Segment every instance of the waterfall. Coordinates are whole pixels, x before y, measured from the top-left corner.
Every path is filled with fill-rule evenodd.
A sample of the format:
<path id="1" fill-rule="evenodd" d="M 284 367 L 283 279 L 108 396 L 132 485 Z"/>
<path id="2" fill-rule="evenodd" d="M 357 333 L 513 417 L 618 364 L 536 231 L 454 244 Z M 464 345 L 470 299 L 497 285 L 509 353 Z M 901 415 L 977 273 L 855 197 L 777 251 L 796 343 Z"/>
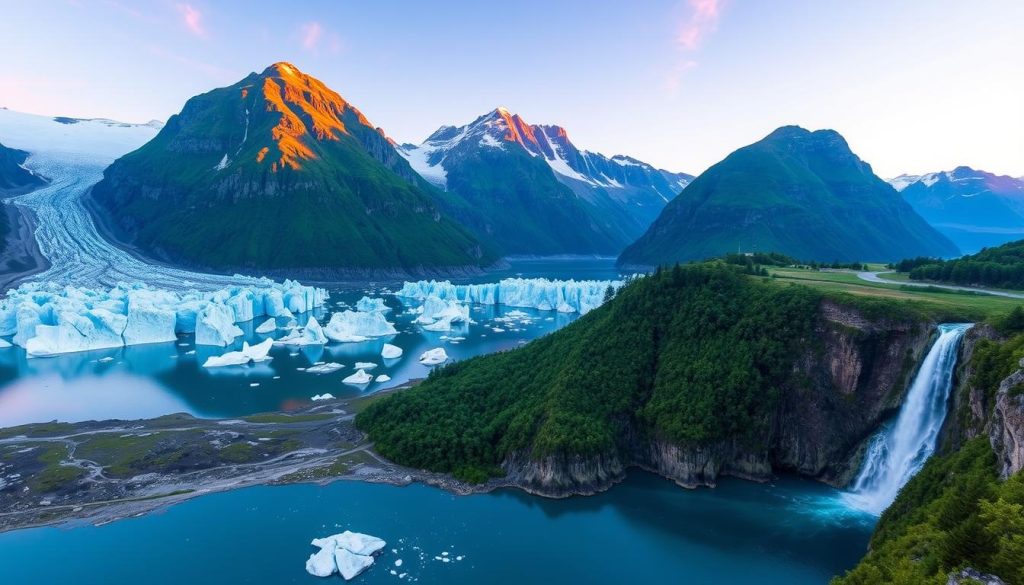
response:
<path id="1" fill-rule="evenodd" d="M 881 514 L 895 499 L 899 491 L 920 469 L 935 450 L 938 434 L 945 418 L 957 357 L 959 341 L 971 324 L 944 324 L 939 326 L 939 336 L 927 354 L 908 392 L 896 419 L 876 434 L 869 444 L 861 470 L 845 499 L 850 505 L 876 515 Z"/>

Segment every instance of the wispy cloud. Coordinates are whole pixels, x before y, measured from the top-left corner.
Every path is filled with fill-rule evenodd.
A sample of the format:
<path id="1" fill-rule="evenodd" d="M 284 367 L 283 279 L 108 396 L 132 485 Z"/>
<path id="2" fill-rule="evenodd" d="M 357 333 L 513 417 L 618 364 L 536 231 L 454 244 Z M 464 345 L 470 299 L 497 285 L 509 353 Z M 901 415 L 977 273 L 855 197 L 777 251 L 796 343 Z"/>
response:
<path id="1" fill-rule="evenodd" d="M 323 34 L 323 26 L 318 22 L 314 21 L 303 25 L 301 28 L 302 34 L 302 44 L 305 49 L 311 51 L 316 50 Z"/>
<path id="2" fill-rule="evenodd" d="M 727 0 L 686 0 L 684 6 L 686 15 L 679 26 L 675 39 L 675 44 L 680 55 L 675 64 L 667 74 L 665 82 L 666 87 L 671 93 L 675 93 L 679 90 L 685 73 L 697 67 L 698 63 L 695 55 L 702 46 L 707 37 L 717 29 L 723 6 Z"/>
<path id="3" fill-rule="evenodd" d="M 204 38 L 208 35 L 203 23 L 203 16 L 200 11 L 190 4 L 184 3 L 179 3 L 176 7 L 187 29 L 195 35 Z"/>
<path id="4" fill-rule="evenodd" d="M 299 37 L 302 47 L 307 51 L 315 54 L 320 52 L 321 49 L 325 49 L 333 54 L 339 53 L 342 49 L 342 43 L 340 37 L 335 33 L 328 31 L 320 22 L 312 21 L 301 26 L 299 30 Z"/>
<path id="5" fill-rule="evenodd" d="M 681 26 L 676 40 L 680 48 L 686 51 L 694 51 L 698 49 L 705 38 L 716 30 L 724 0 L 687 0 L 689 11 L 689 16 Z"/>

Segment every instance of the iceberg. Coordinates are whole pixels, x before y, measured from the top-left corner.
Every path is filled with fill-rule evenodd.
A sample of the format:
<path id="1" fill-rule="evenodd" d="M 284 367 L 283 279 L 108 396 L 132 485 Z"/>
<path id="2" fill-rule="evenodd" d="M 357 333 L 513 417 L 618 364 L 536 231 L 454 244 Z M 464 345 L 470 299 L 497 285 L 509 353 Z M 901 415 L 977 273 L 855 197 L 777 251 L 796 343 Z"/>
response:
<path id="1" fill-rule="evenodd" d="M 386 545 L 385 541 L 368 535 L 344 531 L 346 532 L 320 539 L 314 539 L 311 544 L 321 549 L 310 556 L 306 563 L 306 569 L 309 574 L 319 577 L 328 577 L 338 571 L 345 580 L 351 580 L 374 564 L 374 555 L 380 552 Z"/>
<path id="2" fill-rule="evenodd" d="M 326 290 L 303 286 L 290 280 L 281 285 L 262 278 L 251 286 L 234 286 L 218 290 L 202 292 L 196 290 L 172 291 L 153 288 L 140 284 L 121 284 L 109 289 L 92 289 L 70 286 L 60 286 L 52 282 L 29 282 L 9 291 L 0 301 L 0 335 L 13 335 L 14 344 L 24 347 L 31 356 L 39 356 L 139 344 L 174 341 L 180 333 L 195 333 L 197 344 L 225 347 L 243 332 L 235 324 L 268 315 L 268 310 L 275 310 L 273 299 L 281 297 L 280 311 L 285 315 L 289 314 L 283 304 L 286 293 L 295 305 L 323 304 L 327 298 Z"/>
<path id="3" fill-rule="evenodd" d="M 354 368 L 359 369 L 363 369 L 363 370 L 376 368 L 378 364 L 371 362 L 357 362 L 354 366 Z"/>
<path id="4" fill-rule="evenodd" d="M 286 336 L 274 341 L 275 344 L 284 345 L 302 346 L 313 345 L 322 345 L 327 343 L 327 339 L 322 328 L 316 318 L 310 317 L 305 328 L 294 330 Z"/>
<path id="5" fill-rule="evenodd" d="M 1 339 L 0 340 L 0 349 L 4 349 L 13 347 L 12 343 L 8 342 L 7 340 Z"/>
<path id="6" fill-rule="evenodd" d="M 342 380 L 343 383 L 353 385 L 361 385 L 369 383 L 372 379 L 374 377 L 361 369 Z"/>
<path id="7" fill-rule="evenodd" d="M 413 310 L 420 315 L 413 321 L 423 326 L 424 330 L 430 331 L 443 332 L 451 331 L 451 323 L 472 323 L 469 314 L 469 307 L 457 301 L 444 300 L 434 295 L 429 295 L 425 300 L 422 306 Z"/>
<path id="8" fill-rule="evenodd" d="M 255 328 L 255 332 L 259 334 L 266 334 L 273 333 L 277 329 L 276 320 L 271 317 Z"/>
<path id="9" fill-rule="evenodd" d="M 254 346 L 250 346 L 247 342 L 243 342 L 243 347 L 241 351 L 234 351 L 228 352 L 220 356 L 210 356 L 202 366 L 207 368 L 228 366 L 235 365 L 246 365 L 251 362 L 256 363 L 270 360 L 269 351 L 273 344 L 272 340 L 268 339 Z"/>
<path id="10" fill-rule="evenodd" d="M 321 374 L 329 374 L 335 372 L 344 368 L 344 365 L 336 362 L 326 362 L 328 363 L 316 364 L 305 369 L 306 373 Z"/>
<path id="11" fill-rule="evenodd" d="M 333 400 L 335 397 L 329 393 L 314 395 L 310 400 L 314 401 Z"/>
<path id="12" fill-rule="evenodd" d="M 384 299 L 380 298 L 372 298 L 364 295 L 356 304 L 356 309 L 360 312 L 386 312 L 392 310 L 385 303 Z"/>
<path id="13" fill-rule="evenodd" d="M 401 357 L 403 354 L 403 349 L 397 346 L 391 344 L 385 343 L 383 346 L 381 353 L 381 357 L 385 359 L 395 359 Z"/>
<path id="14" fill-rule="evenodd" d="M 443 348 L 436 348 L 422 353 L 418 362 L 424 365 L 431 366 L 442 364 L 447 361 L 449 357 Z"/>
<path id="15" fill-rule="evenodd" d="M 395 326 L 387 321 L 382 312 L 355 312 L 346 310 L 332 314 L 331 318 L 324 330 L 328 338 L 332 341 L 345 343 L 350 342 L 360 342 L 365 341 L 372 337 L 378 337 L 398 334 Z"/>
<path id="16" fill-rule="evenodd" d="M 227 346 L 234 342 L 235 338 L 243 334 L 242 330 L 235 324 L 232 310 L 225 305 L 217 303 L 209 303 L 199 311 L 196 318 L 195 339 L 197 345 L 204 345 Z"/>
<path id="17" fill-rule="evenodd" d="M 387 382 L 391 380 L 391 377 L 385 374 L 380 374 L 382 375 L 378 375 L 375 379 L 375 382 L 380 383 L 382 383 Z"/>
<path id="18" fill-rule="evenodd" d="M 510 278 L 495 283 L 456 285 L 448 281 L 432 281 L 405 282 L 396 295 L 400 297 L 425 301 L 432 296 L 442 300 L 488 305 L 503 305 L 512 307 L 531 308 L 548 311 L 553 310 L 583 314 L 601 305 L 609 285 L 616 291 L 624 285 L 624 281 L 614 280 L 562 280 Z"/>

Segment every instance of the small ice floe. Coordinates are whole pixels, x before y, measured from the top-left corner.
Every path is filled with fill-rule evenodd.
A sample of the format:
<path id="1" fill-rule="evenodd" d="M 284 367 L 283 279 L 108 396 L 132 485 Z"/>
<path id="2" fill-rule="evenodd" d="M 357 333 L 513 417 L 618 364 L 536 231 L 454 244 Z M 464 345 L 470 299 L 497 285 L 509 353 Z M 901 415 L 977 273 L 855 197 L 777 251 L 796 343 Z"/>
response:
<path id="1" fill-rule="evenodd" d="M 301 329 L 296 329 L 292 331 L 284 337 L 273 342 L 274 344 L 283 345 L 301 346 L 312 345 L 322 345 L 326 344 L 328 340 L 319 322 L 315 318 L 310 317 L 305 327 Z"/>
<path id="2" fill-rule="evenodd" d="M 381 353 L 381 357 L 385 359 L 393 359 L 401 357 L 403 353 L 403 349 L 397 346 L 391 344 L 385 343 L 383 346 Z"/>
<path id="3" fill-rule="evenodd" d="M 374 377 L 361 369 L 342 380 L 343 383 L 353 385 L 361 385 L 369 383 L 372 379 Z"/>
<path id="4" fill-rule="evenodd" d="M 108 363 L 114 361 L 114 359 L 115 358 L 107 356 L 109 357 L 104 357 L 99 359 L 98 362 L 101 363 Z"/>
<path id="5" fill-rule="evenodd" d="M 260 383 L 256 382 L 254 383 L 250 383 L 249 386 L 252 387 L 256 387 L 260 386 Z"/>
<path id="6" fill-rule="evenodd" d="M 382 375 L 378 375 L 375 379 L 376 382 L 381 383 L 387 382 L 391 380 L 391 377 L 385 374 L 380 374 Z"/>
<path id="7" fill-rule="evenodd" d="M 314 365 L 305 369 L 306 373 L 321 374 L 329 374 L 335 372 L 344 368 L 344 365 L 336 362 L 328 362 Z"/>
<path id="8" fill-rule="evenodd" d="M 315 395 L 310 399 L 314 401 L 333 400 L 335 398 L 332 394 L 328 393 Z"/>
<path id="9" fill-rule="evenodd" d="M 377 364 L 372 362 L 357 362 L 354 366 L 354 368 L 359 369 L 372 369 L 377 367 Z"/>
<path id="10" fill-rule="evenodd" d="M 257 328 L 256 326 L 255 332 L 259 334 L 266 334 L 274 332 L 277 328 L 276 322 L 274 318 L 269 318 L 261 324 Z"/>
<path id="11" fill-rule="evenodd" d="M 435 348 L 422 353 L 419 359 L 419 363 L 429 366 L 442 364 L 448 360 L 449 358 L 444 348 Z"/>
<path id="12" fill-rule="evenodd" d="M 228 352 L 220 356 L 210 356 L 202 366 L 207 368 L 220 367 L 236 365 L 245 365 L 251 362 L 257 363 L 273 359 L 268 356 L 269 351 L 273 344 L 272 340 L 268 339 L 263 342 L 254 346 L 250 346 L 247 342 L 243 342 L 243 347 L 241 351 L 234 351 Z"/>
<path id="13" fill-rule="evenodd" d="M 505 331 L 505 329 L 497 327 L 493 327 L 492 330 L 493 332 L 497 333 L 501 333 Z"/>
<path id="14" fill-rule="evenodd" d="M 0 339 L 0 349 L 4 349 L 13 347 L 13 344 L 12 344 L 8 341 L 4 339 Z"/>
<path id="15" fill-rule="evenodd" d="M 346 580 L 351 580 L 371 566 L 374 562 L 374 555 L 383 549 L 386 544 L 383 540 L 373 536 L 345 531 L 345 532 L 324 538 L 312 540 L 311 544 L 319 548 L 318 552 L 311 555 L 306 563 L 306 569 L 309 574 L 320 577 L 327 577 L 337 572 Z"/>

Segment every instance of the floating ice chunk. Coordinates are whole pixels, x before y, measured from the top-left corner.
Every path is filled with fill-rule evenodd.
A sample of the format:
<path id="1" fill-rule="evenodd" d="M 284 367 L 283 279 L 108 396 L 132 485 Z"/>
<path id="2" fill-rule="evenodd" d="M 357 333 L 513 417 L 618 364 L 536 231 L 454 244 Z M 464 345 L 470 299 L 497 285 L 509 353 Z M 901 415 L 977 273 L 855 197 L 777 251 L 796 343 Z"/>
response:
<path id="1" fill-rule="evenodd" d="M 305 327 L 300 330 L 295 330 L 286 336 L 274 342 L 281 345 L 294 345 L 298 346 L 315 345 L 322 345 L 327 343 L 327 339 L 322 328 L 316 318 L 310 317 Z"/>
<path id="2" fill-rule="evenodd" d="M 250 346 L 247 342 L 243 342 L 243 349 L 240 351 L 234 351 L 228 352 L 220 356 L 210 356 L 202 366 L 207 368 L 231 366 L 234 365 L 245 365 L 251 362 L 259 363 L 271 359 L 268 355 L 269 351 L 273 344 L 272 340 L 268 339 L 263 342 L 254 346 Z"/>
<path id="3" fill-rule="evenodd" d="M 403 354 L 403 349 L 397 346 L 391 344 L 385 343 L 383 346 L 381 353 L 382 358 L 387 359 L 395 359 L 401 357 Z"/>
<path id="4" fill-rule="evenodd" d="M 397 559 L 394 563 L 395 566 L 397 567 L 401 567 L 403 563 L 403 560 L 401 559 Z"/>
<path id="5" fill-rule="evenodd" d="M 14 346 L 11 343 L 6 340 L 2 339 L 0 339 L 0 349 L 10 348 Z"/>
<path id="6" fill-rule="evenodd" d="M 380 383 L 382 383 L 387 382 L 391 380 L 391 377 L 385 374 L 380 374 L 382 375 L 378 375 L 375 379 L 375 382 Z"/>
<path id="7" fill-rule="evenodd" d="M 305 370 L 307 373 L 320 374 L 329 374 L 344 368 L 344 365 L 336 362 L 329 362 L 327 363 L 313 365 Z"/>
<path id="8" fill-rule="evenodd" d="M 261 324 L 255 328 L 255 332 L 259 334 L 266 334 L 274 332 L 277 328 L 275 318 L 269 318 Z"/>
<path id="9" fill-rule="evenodd" d="M 449 357 L 443 348 L 436 348 L 422 353 L 419 359 L 419 363 L 429 366 L 442 364 L 447 361 Z"/>
<path id="10" fill-rule="evenodd" d="M 359 369 L 372 369 L 377 367 L 377 364 L 372 362 L 357 362 L 354 366 L 354 368 Z"/>
<path id="11" fill-rule="evenodd" d="M 430 295 L 425 300 L 423 305 L 415 311 L 420 314 L 413 322 L 422 325 L 424 330 L 433 331 L 450 331 L 452 323 L 471 323 L 468 306 L 455 301 L 445 301 L 434 295 Z"/>
<path id="12" fill-rule="evenodd" d="M 374 377 L 361 369 L 354 373 L 343 379 L 343 383 L 353 385 L 361 385 L 369 383 L 372 379 Z"/>
<path id="13" fill-rule="evenodd" d="M 356 554 L 344 548 L 338 547 L 334 553 L 334 558 L 339 572 L 345 580 L 351 580 L 363 572 L 373 564 L 374 560 L 372 556 L 366 555 Z"/>
<path id="14" fill-rule="evenodd" d="M 77 313 L 69 310 L 55 313 L 51 310 L 49 315 L 45 315 L 34 328 L 34 337 L 27 340 L 25 348 L 29 357 L 48 356 L 71 352 L 120 347 L 124 345 L 123 334 L 127 321 L 124 315 L 113 313 L 106 309 L 96 308 Z"/>
<path id="15" fill-rule="evenodd" d="M 320 395 L 320 394 L 312 396 L 311 400 L 314 401 L 332 400 L 336 397 L 329 393 L 327 393 Z"/>
<path id="16" fill-rule="evenodd" d="M 197 345 L 205 345 L 226 346 L 232 343 L 234 339 L 244 333 L 234 323 L 232 311 L 225 304 L 211 303 L 205 306 L 197 313 L 195 335 Z"/>
<path id="17" fill-rule="evenodd" d="M 326 577 L 330 576 L 337 571 L 337 566 L 334 555 L 335 548 L 325 546 L 316 553 L 312 554 L 306 563 L 306 569 L 309 574 L 319 577 Z"/>
<path id="18" fill-rule="evenodd" d="M 325 333 L 330 340 L 337 342 L 360 342 L 372 337 L 395 335 L 397 331 L 392 324 L 387 321 L 381 312 L 364 312 L 342 311 L 333 314 L 325 329 Z"/>
<path id="19" fill-rule="evenodd" d="M 357 311 L 362 312 L 386 312 L 392 309 L 386 305 L 384 299 L 380 298 L 372 298 L 364 295 L 356 304 Z"/>
<path id="20" fill-rule="evenodd" d="M 344 531 L 346 532 L 320 539 L 314 539 L 311 544 L 321 550 L 311 555 L 306 563 L 306 569 L 309 574 L 320 577 L 326 577 L 332 575 L 337 570 L 346 581 L 352 579 L 372 565 L 374 561 L 373 555 L 383 549 L 386 544 L 383 540 L 368 535 Z"/>

